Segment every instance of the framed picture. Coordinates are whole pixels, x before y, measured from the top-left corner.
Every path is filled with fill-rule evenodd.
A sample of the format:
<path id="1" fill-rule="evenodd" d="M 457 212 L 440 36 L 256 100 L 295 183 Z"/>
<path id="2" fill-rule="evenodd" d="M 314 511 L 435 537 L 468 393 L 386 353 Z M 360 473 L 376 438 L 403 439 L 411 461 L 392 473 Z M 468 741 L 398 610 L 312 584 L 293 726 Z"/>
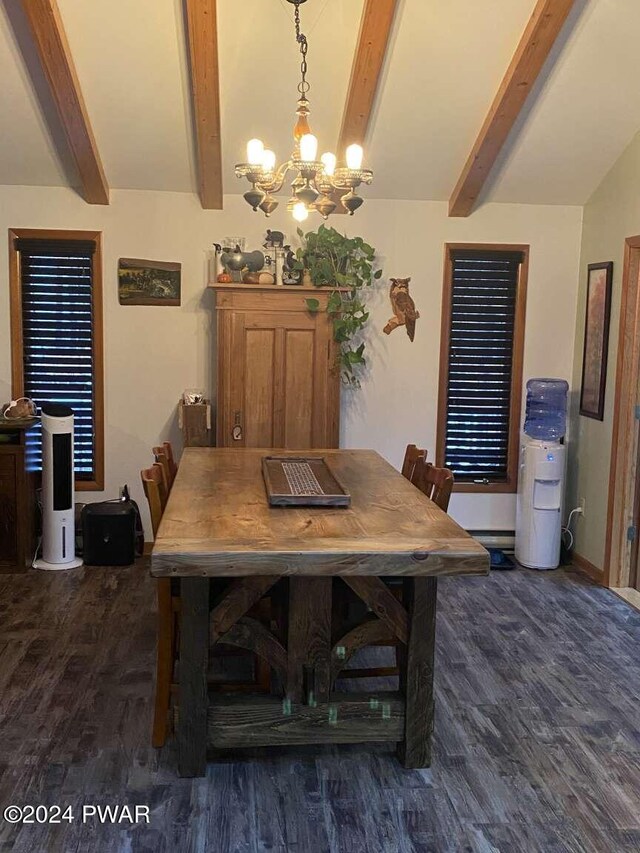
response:
<path id="1" fill-rule="evenodd" d="M 118 284 L 119 304 L 124 305 L 154 305 L 179 306 L 181 301 L 181 264 L 136 259 L 120 258 L 118 266 Z"/>
<path id="2" fill-rule="evenodd" d="M 607 364 L 608 344 L 611 298 L 613 262 L 591 264 L 588 267 L 587 293 L 582 378 L 580 400 L 580 414 L 599 420 L 603 420 Z"/>

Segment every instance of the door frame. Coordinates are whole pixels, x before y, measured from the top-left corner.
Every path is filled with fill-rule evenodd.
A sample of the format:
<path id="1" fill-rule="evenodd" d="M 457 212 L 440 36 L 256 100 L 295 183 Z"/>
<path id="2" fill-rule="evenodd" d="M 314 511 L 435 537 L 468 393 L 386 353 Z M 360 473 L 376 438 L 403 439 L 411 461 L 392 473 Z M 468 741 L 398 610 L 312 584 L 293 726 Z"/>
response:
<path id="1" fill-rule="evenodd" d="M 639 432 L 635 409 L 640 399 L 640 235 L 626 238 L 625 244 L 619 328 L 611 452 L 604 568 L 604 585 L 614 588 L 629 587 L 634 571 L 633 561 L 636 553 L 633 542 L 628 539 L 627 530 L 634 522 L 638 476 Z"/>

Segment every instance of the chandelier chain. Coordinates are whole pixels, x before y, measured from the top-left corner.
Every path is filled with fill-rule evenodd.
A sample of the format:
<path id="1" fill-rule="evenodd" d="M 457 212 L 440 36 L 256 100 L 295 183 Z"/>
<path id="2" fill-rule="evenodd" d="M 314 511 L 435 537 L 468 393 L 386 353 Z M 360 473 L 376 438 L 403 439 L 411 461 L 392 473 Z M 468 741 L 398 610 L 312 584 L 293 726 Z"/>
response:
<path id="1" fill-rule="evenodd" d="M 296 39 L 300 47 L 300 52 L 302 57 L 301 64 L 301 81 L 298 85 L 298 90 L 301 95 L 305 95 L 309 90 L 310 86 L 306 80 L 307 66 L 307 62 L 306 58 L 308 47 L 307 37 L 300 31 L 300 12 L 299 8 L 300 2 L 297 0 L 295 4 L 294 19 L 296 35 Z"/>

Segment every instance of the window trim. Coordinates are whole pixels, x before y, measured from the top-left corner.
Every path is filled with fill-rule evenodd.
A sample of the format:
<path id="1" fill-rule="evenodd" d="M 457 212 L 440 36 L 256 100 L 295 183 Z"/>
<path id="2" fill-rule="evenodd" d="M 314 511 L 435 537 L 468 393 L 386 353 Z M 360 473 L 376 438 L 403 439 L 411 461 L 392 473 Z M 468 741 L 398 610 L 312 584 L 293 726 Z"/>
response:
<path id="1" fill-rule="evenodd" d="M 503 482 L 483 484 L 463 482 L 455 482 L 454 491 L 460 493 L 515 493 L 517 489 L 519 454 L 519 443 L 522 391 L 527 286 L 530 246 L 524 244 L 446 243 L 444 257 L 444 278 L 442 306 L 436 450 L 436 464 L 443 467 L 445 463 L 445 453 L 450 331 L 453 274 L 452 251 L 459 250 L 522 252 L 523 258 L 519 271 L 516 296 L 509 424 L 507 479 Z"/>
<path id="2" fill-rule="evenodd" d="M 20 253 L 15 247 L 15 238 L 62 240 L 86 240 L 95 242 L 92 273 L 93 343 L 95 438 L 94 480 L 75 480 L 75 491 L 104 491 L 104 374 L 103 319 L 102 256 L 102 231 L 86 231 L 10 228 L 8 232 L 9 246 L 10 319 L 11 331 L 12 394 L 14 399 L 24 394 L 23 356 L 22 299 Z"/>

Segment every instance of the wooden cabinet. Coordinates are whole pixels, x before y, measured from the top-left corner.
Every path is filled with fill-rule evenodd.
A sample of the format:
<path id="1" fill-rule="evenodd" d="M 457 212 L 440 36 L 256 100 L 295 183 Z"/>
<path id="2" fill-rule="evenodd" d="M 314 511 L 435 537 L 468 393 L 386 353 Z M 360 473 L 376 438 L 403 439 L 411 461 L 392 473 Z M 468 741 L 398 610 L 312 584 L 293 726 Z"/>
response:
<path id="1" fill-rule="evenodd" d="M 28 429 L 36 423 L 32 421 L 22 424 L 0 423 L 0 572 L 18 572 L 26 570 L 33 560 L 35 547 L 35 479 L 36 475 L 27 471 L 26 457 Z"/>
<path id="2" fill-rule="evenodd" d="M 337 349 L 333 339 L 331 322 L 325 311 L 329 293 L 312 288 L 239 285 L 215 285 L 217 317 L 217 446 L 301 449 L 339 447 L 340 376 L 336 366 Z M 316 314 L 309 311 L 305 300 L 310 297 L 320 300 L 320 309 Z"/>

